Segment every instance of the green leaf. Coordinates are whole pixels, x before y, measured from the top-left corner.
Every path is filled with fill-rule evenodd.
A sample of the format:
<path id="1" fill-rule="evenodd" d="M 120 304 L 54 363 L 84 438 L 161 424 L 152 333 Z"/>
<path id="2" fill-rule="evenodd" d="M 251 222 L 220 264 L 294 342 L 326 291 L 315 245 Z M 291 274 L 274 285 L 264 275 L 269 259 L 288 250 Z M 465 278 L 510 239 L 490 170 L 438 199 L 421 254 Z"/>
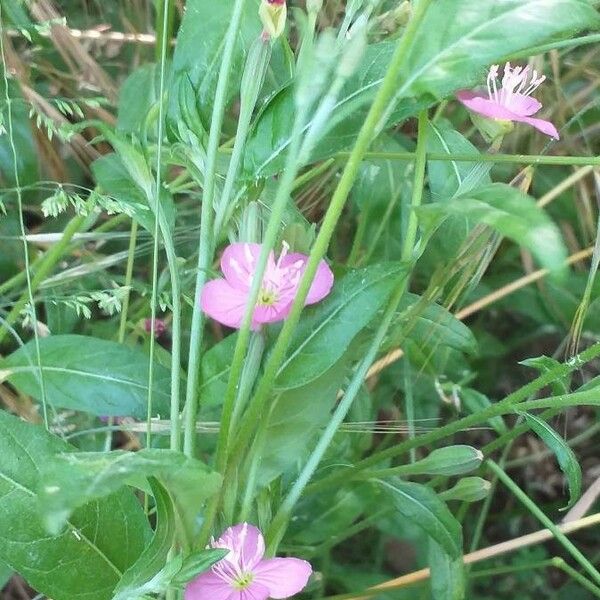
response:
<path id="1" fill-rule="evenodd" d="M 434 224 L 439 226 L 448 216 L 457 216 L 468 217 L 470 222 L 486 224 L 502 235 L 511 239 L 529 250 L 545 268 L 558 270 L 564 268 L 567 252 L 559 230 L 555 224 L 543 210 L 537 206 L 534 200 L 519 190 L 505 184 L 496 183 L 472 190 L 465 196 L 459 196 L 447 202 L 430 204 L 418 209 L 421 221 L 426 228 Z"/>
<path id="2" fill-rule="evenodd" d="M 458 558 L 452 558 L 436 543 L 430 540 L 429 549 L 429 560 L 431 572 L 431 587 L 433 600 L 463 600 L 465 597 L 465 573 L 463 560 L 462 556 Z"/>
<path id="3" fill-rule="evenodd" d="M 478 349 L 477 340 L 469 327 L 455 317 L 452 313 L 442 306 L 434 302 L 424 301 L 422 297 L 411 293 L 406 293 L 401 302 L 398 309 L 399 315 L 394 326 L 394 329 L 390 334 L 390 338 L 400 338 L 400 344 L 405 337 L 414 342 L 424 355 L 433 354 L 438 347 L 449 347 L 468 354 L 476 354 Z"/>
<path id="4" fill-rule="evenodd" d="M 111 198 L 116 200 L 128 209 L 133 218 L 145 229 L 153 234 L 154 230 L 154 215 L 149 206 L 144 192 L 136 185 L 119 156 L 113 153 L 101 157 L 92 163 L 91 169 L 95 179 L 101 190 Z"/>
<path id="5" fill-rule="evenodd" d="M 13 569 L 6 564 L 0 561 L 0 591 L 8 582 L 13 574 Z"/>
<path id="6" fill-rule="evenodd" d="M 281 474 L 286 473 L 292 468 L 302 464 L 309 446 L 318 430 L 327 424 L 346 373 L 348 360 L 342 359 L 328 370 L 306 385 L 284 391 L 277 397 L 268 418 L 265 444 L 261 453 L 259 473 L 257 479 L 264 486 Z"/>
<path id="7" fill-rule="evenodd" d="M 126 484 L 146 488 L 144 477 L 155 477 L 171 494 L 178 515 L 183 521 L 190 536 L 196 528 L 196 518 L 205 500 L 220 488 L 221 477 L 198 460 L 187 457 L 179 452 L 168 450 L 144 449 L 134 453 L 123 451 L 82 453 L 70 453 L 54 456 L 42 469 L 41 507 L 48 527 L 54 531 L 59 530 L 70 513 L 78 506 L 92 499 L 103 497 Z"/>
<path id="8" fill-rule="evenodd" d="M 492 403 L 487 396 L 471 388 L 461 388 L 460 395 L 461 401 L 471 414 L 475 414 L 492 406 Z M 501 416 L 496 416 L 488 419 L 488 422 L 500 436 L 508 431 L 506 424 Z"/>
<path id="9" fill-rule="evenodd" d="M 566 477 L 569 489 L 569 503 L 563 510 L 571 508 L 581 495 L 582 481 L 582 475 L 581 468 L 573 451 L 562 437 L 543 420 L 532 414 L 524 413 L 526 421 L 529 426 L 543 441 L 552 451 L 555 455 L 562 471 Z"/>
<path id="10" fill-rule="evenodd" d="M 217 2 L 207 2 L 203 0 L 188 0 L 177 38 L 177 42 L 173 58 L 173 84 L 176 88 L 182 79 L 188 79 L 196 91 L 198 107 L 206 129 L 210 122 L 219 71 L 221 65 L 224 42 L 231 18 L 234 4 L 233 0 L 225 0 Z M 256 0 L 250 0 L 245 3 L 233 59 L 233 64 L 226 91 L 227 103 L 231 102 L 239 90 L 245 57 L 254 39 L 258 37 L 262 30 L 258 14 L 258 6 Z M 178 93 L 170 94 L 171 100 L 168 117 L 170 122 L 175 123 L 179 120 Z"/>
<path id="11" fill-rule="evenodd" d="M 173 585 L 180 586 L 185 584 L 210 568 L 214 564 L 226 556 L 230 551 L 226 549 L 216 548 L 211 548 L 192 553 L 184 560 L 181 568 L 174 579 Z"/>
<path id="12" fill-rule="evenodd" d="M 13 139 L 16 150 L 16 168 L 20 186 L 25 186 L 35 183 L 39 180 L 39 166 L 36 145 L 34 141 L 28 106 L 23 98 L 17 81 L 9 78 L 8 85 L 8 93 L 11 103 L 12 129 Z M 7 188 L 16 186 L 14 158 L 9 135 L 8 109 L 6 105 L 6 88 L 3 73 L 4 67 L 0 64 L 0 123 L 7 133 L 0 134 L 0 182 L 3 187 Z"/>
<path id="13" fill-rule="evenodd" d="M 114 600 L 137 600 L 148 593 L 159 593 L 165 591 L 169 582 L 163 587 L 153 579 L 161 570 L 164 566 L 169 552 L 172 546 L 176 529 L 176 521 L 175 514 L 171 499 L 166 489 L 154 478 L 150 478 L 149 481 L 155 501 L 157 525 L 151 542 L 136 562 L 124 574 L 114 591 Z"/>
<path id="14" fill-rule="evenodd" d="M 442 120 L 434 124 L 429 122 L 429 131 L 427 137 L 427 152 L 445 154 L 473 154 L 474 162 L 458 161 L 452 161 L 428 160 L 429 185 L 434 202 L 440 201 L 451 198 L 458 194 L 463 194 L 480 185 L 491 182 L 489 175 L 492 163 L 483 163 L 477 162 L 479 152 L 474 145 L 458 132 L 446 121 Z"/>
<path id="15" fill-rule="evenodd" d="M 416 483 L 407 482 L 394 478 L 386 481 L 380 480 L 375 480 L 387 494 L 394 507 L 402 514 L 404 518 L 416 524 L 428 534 L 430 538 L 436 542 L 451 559 L 458 559 L 462 553 L 462 533 L 460 524 L 432 489 Z"/>
<path id="16" fill-rule="evenodd" d="M 227 387 L 228 378 L 231 367 L 231 358 L 233 354 L 237 339 L 237 332 L 222 340 L 204 353 L 201 364 L 201 384 L 199 392 L 199 396 L 201 399 L 201 410 L 208 407 L 221 406 Z"/>
<path id="17" fill-rule="evenodd" d="M 149 526 L 141 506 L 132 492 L 122 489 L 100 500 L 88 503 L 73 513 L 67 524 L 67 528 L 59 535 L 49 536 L 39 516 L 40 501 L 37 495 L 40 469 L 57 454 L 68 452 L 73 448 L 40 427 L 26 423 L 0 410 L 0 559 L 23 576 L 32 587 L 55 600 L 111 600 L 113 590 L 122 575 L 140 556 L 150 533 Z"/>
<path id="18" fill-rule="evenodd" d="M 145 420 L 147 412 L 149 358 L 140 350 L 97 338 L 77 335 L 56 335 L 40 339 L 41 362 L 48 402 L 53 406 L 84 411 L 100 416 L 130 416 Z M 0 379 L 7 380 L 21 392 L 40 399 L 41 395 L 33 341 L 0 361 Z M 154 366 L 153 401 L 153 416 L 168 415 L 170 399 L 170 375 L 167 369 L 157 364 Z"/>
<path id="19" fill-rule="evenodd" d="M 290 389 L 305 385 L 323 374 L 343 356 L 354 338 L 375 316 L 406 271 L 405 267 L 396 263 L 384 263 L 348 273 L 343 279 L 336 283 L 331 294 L 315 308 L 307 310 L 297 329 L 290 346 L 289 353 L 278 374 L 276 385 L 278 389 Z"/>
<path id="20" fill-rule="evenodd" d="M 147 64 L 139 68 L 129 75 L 122 85 L 119 94 L 117 130 L 135 134 L 141 132 L 151 107 L 158 101 L 156 81 L 156 69 L 154 64 Z"/>
<path id="21" fill-rule="evenodd" d="M 541 375 L 553 370 L 562 365 L 563 364 L 551 357 L 543 356 L 525 359 L 518 364 L 533 368 L 539 371 Z M 553 380 L 550 385 L 553 395 L 562 395 L 570 393 L 571 373 L 569 373 L 563 377 Z"/>

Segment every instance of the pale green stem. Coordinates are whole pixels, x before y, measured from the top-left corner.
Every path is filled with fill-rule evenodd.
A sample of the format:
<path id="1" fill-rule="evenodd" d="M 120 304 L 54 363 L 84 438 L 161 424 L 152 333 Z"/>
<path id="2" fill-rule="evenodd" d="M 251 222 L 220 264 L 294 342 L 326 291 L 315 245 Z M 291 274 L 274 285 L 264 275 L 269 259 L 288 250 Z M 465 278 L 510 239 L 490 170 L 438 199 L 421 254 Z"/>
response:
<path id="1" fill-rule="evenodd" d="M 213 206 L 215 194 L 217 157 L 227 99 L 227 93 L 233 61 L 234 52 L 246 0 L 236 0 L 234 5 L 230 23 L 226 35 L 213 107 L 207 152 L 205 177 L 203 193 L 198 258 L 190 341 L 185 408 L 185 421 L 184 452 L 189 456 L 194 456 L 196 435 L 195 426 L 198 404 L 200 364 L 204 325 L 204 317 L 200 305 L 201 293 L 207 278 L 207 273 L 212 257 L 213 249 L 212 228 Z"/>
<path id="2" fill-rule="evenodd" d="M 498 478 L 511 492 L 540 522 L 543 525 L 552 532 L 555 538 L 569 553 L 573 558 L 592 578 L 596 583 L 600 583 L 600 573 L 581 552 L 553 522 L 546 515 L 537 505 L 497 464 L 488 459 L 487 465 Z"/>
<path id="3" fill-rule="evenodd" d="M 308 460 L 276 514 L 267 535 L 270 553 L 274 553 L 283 535 L 292 511 L 316 470 L 361 388 L 369 368 L 374 360 L 394 318 L 399 304 L 407 288 L 408 278 L 404 273 L 400 282 L 390 301 L 376 333 L 365 356 L 356 370 L 346 391 Z M 427 113 L 423 110 L 419 116 L 419 126 L 414 180 L 409 225 L 403 247 L 403 256 L 407 260 L 412 256 L 417 234 L 417 217 L 415 209 L 421 204 L 422 200 L 426 161 L 425 157 L 427 125 Z"/>
<path id="4" fill-rule="evenodd" d="M 555 404 L 554 399 L 528 402 L 522 401 L 554 381 L 569 374 L 600 355 L 600 343 L 596 343 L 566 363 L 555 367 L 493 405 L 473 415 L 467 416 L 448 424 L 365 458 L 354 465 L 353 469 L 335 473 L 313 484 L 309 488 L 311 492 L 324 488 L 333 487 L 340 485 L 347 481 L 350 475 L 367 469 L 380 463 L 407 453 L 410 449 L 432 444 L 466 429 L 482 423 L 495 416 L 510 413 L 517 407 L 523 410 L 531 410 L 535 408 L 543 408 L 543 404 Z M 592 392 L 584 398 L 582 397 L 589 392 L 581 392 L 578 399 L 583 403 L 597 401 Z"/>
<path id="5" fill-rule="evenodd" d="M 294 330 L 298 322 L 309 290 L 320 262 L 324 256 L 361 164 L 381 118 L 396 89 L 397 77 L 408 49 L 431 0 L 421 0 L 408 26 L 395 51 L 381 86 L 370 109 L 330 203 L 321 228 L 312 249 L 290 313 L 275 344 L 254 397 L 251 402 L 231 453 L 233 461 L 243 453 L 254 430 L 263 413 L 278 371 L 283 361 Z"/>
<path id="6" fill-rule="evenodd" d="M 214 239 L 218 239 L 222 228 L 226 221 L 226 216 L 230 211 L 230 203 L 245 148 L 251 121 L 265 77 L 271 56 L 271 41 L 263 39 L 261 35 L 255 42 L 255 46 L 251 49 L 246 63 L 241 90 L 241 101 L 240 112 L 232 155 L 230 160 L 223 190 L 217 206 L 214 227 Z"/>

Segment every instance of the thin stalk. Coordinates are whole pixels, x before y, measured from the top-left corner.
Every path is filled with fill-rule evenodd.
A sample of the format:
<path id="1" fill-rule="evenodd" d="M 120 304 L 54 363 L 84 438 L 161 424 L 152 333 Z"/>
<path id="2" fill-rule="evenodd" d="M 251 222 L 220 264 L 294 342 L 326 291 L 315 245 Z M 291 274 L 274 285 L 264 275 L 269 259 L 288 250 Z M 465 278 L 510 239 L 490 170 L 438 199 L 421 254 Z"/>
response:
<path id="1" fill-rule="evenodd" d="M 600 156 L 560 156 L 509 154 L 480 154 L 476 156 L 476 162 L 486 162 L 531 165 L 573 165 L 577 166 L 600 165 Z M 474 162 L 474 154 L 448 153 L 431 152 L 427 154 L 427 161 L 456 162 Z M 415 159 L 415 152 L 399 152 L 372 151 L 365 153 L 364 158 L 369 159 L 397 160 L 402 161 Z M 350 152 L 339 152 L 336 156 L 343 158 L 349 157 Z"/>
<path id="2" fill-rule="evenodd" d="M 240 111 L 234 145 L 222 193 L 217 206 L 214 227 L 214 238 L 217 239 L 223 226 L 226 222 L 226 218 L 247 140 L 251 121 L 265 77 L 271 56 L 271 41 L 262 37 L 262 34 L 255 42 L 248 55 L 242 80 L 241 93 Z"/>
<path id="3" fill-rule="evenodd" d="M 489 459 L 486 464 L 498 478 L 511 492 L 547 529 L 551 531 L 554 537 L 569 553 L 573 558 L 592 578 L 596 583 L 600 583 L 600 573 L 571 541 L 559 529 L 546 515 L 537 505 L 497 464 Z"/>
<path id="4" fill-rule="evenodd" d="M 195 451 L 195 423 L 199 398 L 199 377 L 204 318 L 200 305 L 201 293 L 207 278 L 207 273 L 212 257 L 214 243 L 212 233 L 213 204 L 215 195 L 217 157 L 227 99 L 227 92 L 233 61 L 233 56 L 246 0 L 236 0 L 234 5 L 230 23 L 226 35 L 213 107 L 206 160 L 206 173 L 203 192 L 197 268 L 188 362 L 188 375 L 185 405 L 185 418 L 184 451 L 186 455 L 193 456 Z"/>
<path id="5" fill-rule="evenodd" d="M 251 402 L 231 453 L 234 459 L 243 452 L 263 412 L 279 369 L 283 361 L 294 330 L 299 320 L 304 303 L 320 262 L 324 256 L 365 154 L 372 140 L 379 122 L 396 90 L 397 77 L 403 64 L 406 53 L 432 0 L 421 0 L 417 6 L 404 34 L 397 46 L 383 81 L 366 118 L 330 203 L 321 228 L 312 249 L 290 313 L 284 324 L 273 349 L 255 395 Z"/>
<path id="6" fill-rule="evenodd" d="M 151 428 L 154 374 L 154 357 L 156 341 L 155 331 L 157 298 L 158 264 L 159 238 L 159 228 L 160 216 L 162 212 L 160 204 L 161 173 L 162 146 L 164 110 L 164 103 L 167 43 L 166 35 L 162 35 L 159 57 L 160 71 L 157 140 L 157 156 L 156 175 L 154 195 L 154 219 L 152 269 L 151 320 L 148 377 L 147 415 L 146 447 L 151 447 Z M 161 7 L 163 12 L 158 14 L 162 19 L 161 29 L 163 33 L 167 31 L 170 0 L 164 0 Z M 175 368 L 174 360 L 171 366 L 173 372 Z M 171 393 L 175 392 L 172 387 Z M 148 198 L 150 204 L 152 199 Z"/>
<path id="7" fill-rule="evenodd" d="M 408 284 L 408 276 L 403 274 L 383 316 L 368 350 L 353 376 L 349 386 L 330 419 L 316 446 L 275 516 L 267 533 L 269 553 L 274 553 L 283 535 L 291 513 L 330 445 L 341 424 L 344 420 L 362 386 L 365 375 L 376 356 L 394 318 L 399 304 L 406 291 Z M 419 123 L 415 172 L 409 224 L 403 246 L 402 257 L 406 260 L 412 257 L 417 234 L 417 220 L 416 209 L 422 201 L 426 162 L 427 114 L 425 110 L 419 114 Z"/>
<path id="8" fill-rule="evenodd" d="M 122 344 L 124 342 L 128 315 L 130 296 L 130 288 L 133 276 L 133 270 L 138 226 L 136 221 L 132 221 L 130 233 L 130 240 L 128 250 L 128 255 L 125 278 L 125 286 L 127 290 L 123 299 L 121 310 L 118 337 L 118 343 Z M 105 441 L 105 452 L 111 451 L 113 439 L 113 432 L 112 427 L 115 422 L 115 418 L 111 416 L 108 420 L 108 428 Z"/>
<path id="9" fill-rule="evenodd" d="M 3 42 L 4 34 L 2 23 L 3 16 L 0 9 L 0 52 L 3 62 L 3 80 L 5 91 L 5 99 L 7 114 L 8 134 L 12 157 L 12 163 L 15 181 L 18 215 L 23 247 L 27 285 L 27 291 L 23 305 L 24 307 L 28 301 L 31 310 L 31 314 L 40 389 L 44 421 L 47 430 L 49 426 L 45 382 L 42 366 L 37 317 L 33 293 L 33 287 L 30 269 L 29 251 L 26 239 L 26 231 L 23 212 L 23 206 L 16 147 L 14 137 L 12 114 L 12 100 L 9 94 L 9 87 Z M 7 332 L 6 324 L 11 325 L 16 319 L 20 313 L 20 308 L 17 312 L 15 305 L 7 317 L 3 328 L 0 332 L 0 342 L 3 334 Z"/>
<path id="10" fill-rule="evenodd" d="M 326 477 L 319 481 L 312 484 L 307 490 L 313 492 L 323 488 L 340 485 L 347 481 L 351 474 L 360 472 L 380 463 L 407 453 L 410 449 L 432 444 L 444 438 L 460 432 L 466 428 L 476 426 L 494 416 L 512 412 L 517 405 L 521 408 L 526 406 L 529 410 L 533 408 L 540 408 L 539 401 L 537 406 L 523 400 L 537 392 L 554 381 L 574 371 L 600 355 L 600 343 L 596 343 L 566 363 L 555 367 L 509 395 L 502 400 L 476 414 L 467 416 L 432 431 L 403 442 L 393 447 L 374 454 L 356 463 L 352 470 L 344 470 Z M 587 400 L 594 401 L 591 393 Z"/>
<path id="11" fill-rule="evenodd" d="M 30 277 L 30 271 L 31 265 L 27 268 L 25 277 L 28 282 L 28 288 L 15 303 L 6 318 L 6 324 L 13 325 L 18 318 L 20 313 L 29 301 L 29 283 L 31 286 L 31 292 L 34 294 L 50 272 L 63 256 L 73 237 L 79 230 L 85 219 L 83 215 L 76 215 L 67 225 L 64 230 L 61 240 L 49 248 L 40 261 L 38 268 L 33 275 L 33 277 Z M 0 344 L 7 333 L 5 328 L 0 328 Z"/>

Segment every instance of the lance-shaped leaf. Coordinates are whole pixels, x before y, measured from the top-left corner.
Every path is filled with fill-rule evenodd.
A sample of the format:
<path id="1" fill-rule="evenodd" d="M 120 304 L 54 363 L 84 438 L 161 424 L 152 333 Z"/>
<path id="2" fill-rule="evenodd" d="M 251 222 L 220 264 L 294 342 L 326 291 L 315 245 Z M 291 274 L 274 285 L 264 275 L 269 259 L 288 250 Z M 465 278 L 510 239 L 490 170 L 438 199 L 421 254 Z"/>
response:
<path id="1" fill-rule="evenodd" d="M 581 468 L 573 451 L 566 442 L 548 423 L 536 416 L 525 412 L 524 416 L 528 425 L 543 441 L 552 451 L 555 455 L 562 471 L 567 479 L 569 490 L 569 504 L 562 510 L 566 510 L 573 506 L 581 495 L 582 481 L 582 473 Z"/>

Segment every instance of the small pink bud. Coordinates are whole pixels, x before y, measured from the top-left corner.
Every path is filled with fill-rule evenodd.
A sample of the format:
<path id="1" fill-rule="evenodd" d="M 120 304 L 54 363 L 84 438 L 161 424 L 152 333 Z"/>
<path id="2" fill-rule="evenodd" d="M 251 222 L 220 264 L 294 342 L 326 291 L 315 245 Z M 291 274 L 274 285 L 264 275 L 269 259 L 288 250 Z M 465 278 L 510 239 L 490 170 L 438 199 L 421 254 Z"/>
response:
<path id="1" fill-rule="evenodd" d="M 156 338 L 161 337 L 165 332 L 167 328 L 164 320 L 160 319 L 155 319 L 154 333 Z M 152 332 L 152 319 L 145 319 L 144 324 L 145 331 L 148 333 Z"/>
<path id="2" fill-rule="evenodd" d="M 263 39 L 275 39 L 281 36 L 285 28 L 287 12 L 286 0 L 262 0 L 259 9 L 259 15 L 263 24 Z"/>

